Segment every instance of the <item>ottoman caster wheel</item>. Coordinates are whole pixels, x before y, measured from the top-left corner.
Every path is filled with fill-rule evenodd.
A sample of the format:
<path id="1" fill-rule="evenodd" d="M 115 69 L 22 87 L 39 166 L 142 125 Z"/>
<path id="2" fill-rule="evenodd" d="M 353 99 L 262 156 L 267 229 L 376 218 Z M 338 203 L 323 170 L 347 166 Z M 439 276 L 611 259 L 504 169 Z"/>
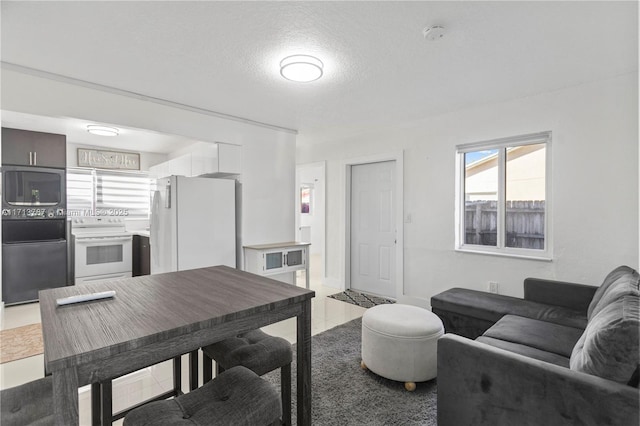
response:
<path id="1" fill-rule="evenodd" d="M 414 391 L 416 388 L 416 383 L 414 382 L 405 382 L 405 389 L 410 392 Z"/>
<path id="2" fill-rule="evenodd" d="M 360 365 L 363 370 L 367 370 L 368 368 L 363 360 L 362 360 L 360 364 Z"/>

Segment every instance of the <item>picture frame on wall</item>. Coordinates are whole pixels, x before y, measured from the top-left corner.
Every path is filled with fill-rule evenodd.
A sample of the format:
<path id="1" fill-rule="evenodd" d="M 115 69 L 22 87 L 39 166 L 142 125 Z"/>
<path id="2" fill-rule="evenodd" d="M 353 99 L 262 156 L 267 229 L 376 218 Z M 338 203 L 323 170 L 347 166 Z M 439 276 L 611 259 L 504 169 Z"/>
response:
<path id="1" fill-rule="evenodd" d="M 302 184 L 300 188 L 300 214 L 307 214 L 311 216 L 312 212 L 313 185 L 307 184 Z"/>

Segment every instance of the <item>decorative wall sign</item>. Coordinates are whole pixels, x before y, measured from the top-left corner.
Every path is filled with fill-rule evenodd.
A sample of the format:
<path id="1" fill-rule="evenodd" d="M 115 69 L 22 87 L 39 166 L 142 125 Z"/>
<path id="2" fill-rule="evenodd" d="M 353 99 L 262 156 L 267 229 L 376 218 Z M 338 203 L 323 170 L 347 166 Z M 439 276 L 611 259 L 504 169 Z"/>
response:
<path id="1" fill-rule="evenodd" d="M 108 169 L 140 170 L 140 154 L 135 153 L 97 150 L 78 148 L 78 167 L 91 167 Z"/>

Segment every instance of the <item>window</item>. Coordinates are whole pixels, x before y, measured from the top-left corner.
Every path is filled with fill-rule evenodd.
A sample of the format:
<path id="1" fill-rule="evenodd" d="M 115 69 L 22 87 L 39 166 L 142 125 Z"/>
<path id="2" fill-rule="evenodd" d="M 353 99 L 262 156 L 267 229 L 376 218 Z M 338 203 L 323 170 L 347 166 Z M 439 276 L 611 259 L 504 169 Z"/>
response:
<path id="1" fill-rule="evenodd" d="M 458 178 L 458 193 L 456 246 L 458 250 L 550 259 L 552 254 L 549 239 L 549 205 L 550 171 L 549 164 L 551 136 L 550 132 L 542 133 L 458 146 L 457 151 L 459 169 Z"/>
<path id="2" fill-rule="evenodd" d="M 67 208 L 68 216 L 121 216 L 139 218 L 148 217 L 150 206 L 150 180 L 147 173 L 133 172 L 124 172 L 105 170 L 71 168 L 67 170 Z"/>

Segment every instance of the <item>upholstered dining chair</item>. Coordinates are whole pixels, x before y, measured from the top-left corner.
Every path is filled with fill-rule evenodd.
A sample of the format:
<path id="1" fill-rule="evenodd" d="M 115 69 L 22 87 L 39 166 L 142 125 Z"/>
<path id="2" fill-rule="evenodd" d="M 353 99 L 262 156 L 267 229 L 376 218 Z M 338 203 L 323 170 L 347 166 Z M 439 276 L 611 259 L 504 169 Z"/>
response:
<path id="1" fill-rule="evenodd" d="M 237 366 L 222 373 L 214 379 L 195 390 L 172 399 L 148 403 L 128 413 L 124 420 L 124 426 L 209 426 L 213 425 L 256 426 L 274 425 L 279 424 L 281 415 L 281 405 L 279 395 L 272 385 L 247 368 L 241 366 Z"/>
<path id="2" fill-rule="evenodd" d="M 53 396 L 52 377 L 48 376 L 22 385 L 0 391 L 0 424 L 3 426 L 37 426 L 54 425 L 53 412 Z"/>
<path id="3" fill-rule="evenodd" d="M 281 368 L 281 379 L 282 421 L 285 425 L 291 425 L 291 371 L 292 353 L 291 344 L 285 339 L 278 337 L 272 336 L 260 330 L 253 330 L 202 348 L 203 354 L 203 383 L 207 383 L 212 378 L 212 360 L 216 362 L 217 374 L 236 366 L 244 366 L 260 376 L 277 369 Z"/>

